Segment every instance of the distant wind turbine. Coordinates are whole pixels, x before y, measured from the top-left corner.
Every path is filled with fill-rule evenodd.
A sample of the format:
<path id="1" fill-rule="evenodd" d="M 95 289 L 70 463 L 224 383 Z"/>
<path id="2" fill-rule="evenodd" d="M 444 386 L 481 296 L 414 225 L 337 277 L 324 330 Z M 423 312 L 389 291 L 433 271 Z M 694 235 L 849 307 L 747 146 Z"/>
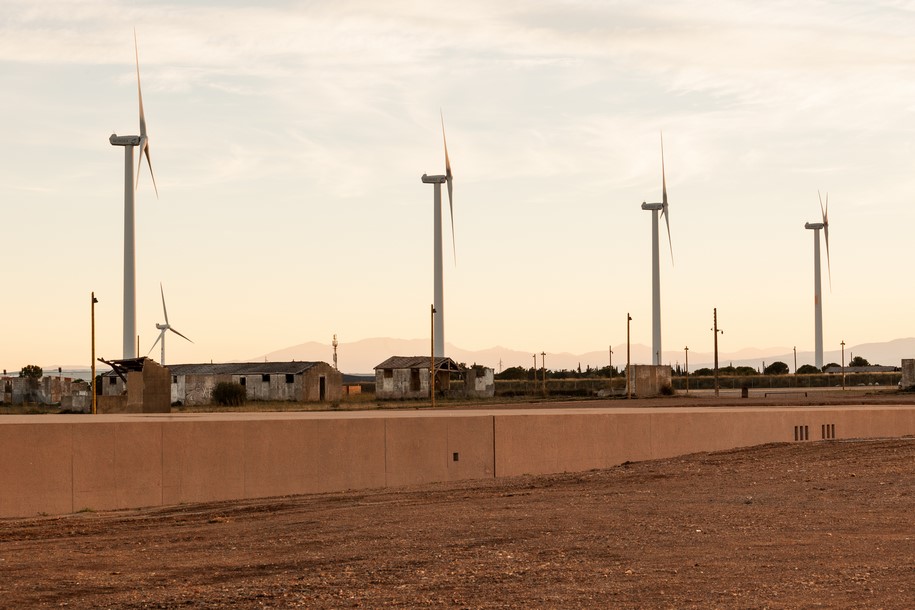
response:
<path id="1" fill-rule="evenodd" d="M 441 186 L 443 182 L 447 184 L 451 222 L 453 249 L 455 244 L 453 213 L 453 177 L 447 147 L 444 123 L 442 114 L 441 118 L 445 159 L 445 175 L 430 175 L 423 174 L 421 182 L 434 185 L 434 305 L 435 312 L 433 333 L 434 351 L 435 357 L 444 357 L 444 317 L 443 294 L 442 243 L 442 217 Z"/>
<path id="2" fill-rule="evenodd" d="M 828 220 L 828 192 L 826 196 L 825 207 L 822 198 L 818 190 L 818 194 L 821 210 L 822 222 L 816 223 L 805 223 L 805 229 L 814 230 L 814 281 L 815 303 L 815 367 L 822 369 L 823 365 L 823 332 L 822 311 L 821 278 L 820 245 L 819 230 L 823 230 L 825 239 L 830 289 L 831 287 L 831 266 L 829 257 Z"/>
<path id="3" fill-rule="evenodd" d="M 160 291 L 162 299 L 163 311 L 165 322 L 164 324 L 156 324 L 156 328 L 160 330 L 159 336 L 150 349 L 148 354 L 152 352 L 156 345 L 161 342 L 161 353 L 160 364 L 165 367 L 165 336 L 167 331 L 170 331 L 192 343 L 194 342 L 171 326 L 168 320 L 167 310 L 164 295 L 164 290 L 160 282 Z"/>
<path id="4" fill-rule="evenodd" d="M 139 107 L 139 119 L 140 135 L 120 136 L 112 134 L 109 139 L 111 145 L 125 147 L 124 212 L 124 268 L 123 329 L 123 358 L 136 358 L 136 271 L 135 248 L 135 192 L 142 163 L 142 156 L 145 155 L 157 198 L 158 194 L 151 163 L 145 116 L 141 91 L 137 39 L 134 30 Z M 139 147 L 141 161 L 138 165 L 136 181 L 133 174 L 134 147 Z"/>
<path id="5" fill-rule="evenodd" d="M 652 343 L 653 363 L 660 366 L 662 356 L 661 323 L 659 243 L 659 230 L 658 211 L 665 218 L 672 263 L 673 265 L 673 257 L 669 223 L 669 211 L 664 162 L 663 141 L 663 134 L 661 134 L 662 186 L 662 203 L 641 203 L 641 209 L 652 211 Z"/>

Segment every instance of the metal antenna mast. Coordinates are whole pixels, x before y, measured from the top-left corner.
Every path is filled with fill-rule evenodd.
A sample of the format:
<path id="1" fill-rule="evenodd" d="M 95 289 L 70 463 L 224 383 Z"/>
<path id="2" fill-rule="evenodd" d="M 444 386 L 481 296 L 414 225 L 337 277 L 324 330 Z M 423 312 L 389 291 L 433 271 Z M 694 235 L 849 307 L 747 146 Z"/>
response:
<path id="1" fill-rule="evenodd" d="M 334 369 L 338 371 L 338 360 L 337 351 L 338 343 L 336 334 L 334 334 L 332 343 L 333 349 L 333 361 Z"/>

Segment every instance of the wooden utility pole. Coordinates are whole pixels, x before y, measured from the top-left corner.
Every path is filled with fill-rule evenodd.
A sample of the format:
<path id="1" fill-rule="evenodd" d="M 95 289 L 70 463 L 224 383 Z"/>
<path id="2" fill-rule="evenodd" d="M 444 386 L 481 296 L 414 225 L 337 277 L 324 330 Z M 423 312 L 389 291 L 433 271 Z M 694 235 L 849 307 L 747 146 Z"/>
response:
<path id="1" fill-rule="evenodd" d="M 436 310 L 434 304 L 430 305 L 431 310 L 430 319 L 430 328 L 431 332 L 430 337 L 431 348 L 430 355 L 430 389 L 431 407 L 435 408 L 435 336 L 434 327 Z"/>
<path id="2" fill-rule="evenodd" d="M 537 354 L 533 354 L 533 366 L 532 370 L 533 376 L 533 383 L 531 387 L 532 389 L 532 396 L 536 396 L 536 383 L 537 379 L 536 370 L 536 358 Z"/>
<path id="3" fill-rule="evenodd" d="M 846 385 L 845 365 L 844 350 L 845 344 L 844 339 L 841 343 L 842 351 L 842 388 L 844 392 Z"/>
<path id="4" fill-rule="evenodd" d="M 631 399 L 632 394 L 631 381 L 631 362 L 630 339 L 630 323 L 632 319 L 630 314 L 627 312 L 627 399 Z"/>
<path id="5" fill-rule="evenodd" d="M 612 397 L 613 391 L 613 377 L 612 356 L 613 354 L 612 345 L 608 347 L 609 355 L 610 382 L 610 391 Z"/>
<path id="6" fill-rule="evenodd" d="M 92 398 L 91 403 L 91 414 L 97 414 L 97 394 L 98 390 L 96 378 L 95 336 L 95 318 L 94 314 L 95 304 L 99 301 L 94 297 L 94 290 L 91 294 L 91 347 L 91 374 L 92 378 L 91 383 Z"/>
<path id="7" fill-rule="evenodd" d="M 547 394 L 545 376 L 545 352 L 541 352 L 542 361 L 542 393 L 545 398 Z"/>
<path id="8" fill-rule="evenodd" d="M 714 378 L 715 396 L 719 397 L 719 381 L 718 358 L 718 335 L 719 333 L 723 334 L 723 330 L 719 330 L 717 326 L 717 308 L 713 308 L 713 328 L 712 328 L 714 335 Z"/>
<path id="9" fill-rule="evenodd" d="M 688 381 L 689 368 L 688 365 L 688 354 L 689 348 L 687 345 L 684 349 L 685 353 L 685 362 L 686 360 L 685 369 L 685 388 L 687 395 L 689 390 Z"/>

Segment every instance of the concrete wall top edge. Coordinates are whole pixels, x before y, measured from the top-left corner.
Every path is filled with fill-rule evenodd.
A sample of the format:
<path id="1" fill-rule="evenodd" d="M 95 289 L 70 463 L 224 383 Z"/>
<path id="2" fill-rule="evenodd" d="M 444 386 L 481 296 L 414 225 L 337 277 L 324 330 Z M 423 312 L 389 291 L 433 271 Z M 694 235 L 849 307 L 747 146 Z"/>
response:
<path id="1" fill-rule="evenodd" d="M 255 420 L 284 421 L 305 420 L 432 418 L 503 417 L 574 415 L 610 415 L 718 413 L 761 413 L 811 411 L 908 411 L 915 410 L 915 405 L 834 405 L 812 406 L 805 405 L 790 407 L 689 407 L 621 408 L 592 407 L 521 409 L 487 408 L 455 410 L 383 410 L 359 411 L 283 412 L 204 413 L 82 415 L 0 415 L 0 425 L 47 424 L 86 424 L 132 422 L 191 422 L 195 421 L 220 422 Z"/>

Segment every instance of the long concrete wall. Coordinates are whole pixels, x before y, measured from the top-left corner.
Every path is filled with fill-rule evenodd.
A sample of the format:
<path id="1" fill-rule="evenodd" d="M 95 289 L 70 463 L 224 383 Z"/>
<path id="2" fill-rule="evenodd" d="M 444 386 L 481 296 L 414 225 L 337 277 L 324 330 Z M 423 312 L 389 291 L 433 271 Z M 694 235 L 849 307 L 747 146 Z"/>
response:
<path id="1" fill-rule="evenodd" d="M 0 419 L 0 518 L 74 512 L 85 509 L 101 510 L 409 485 L 429 482 L 588 470 L 633 461 L 775 442 L 808 442 L 831 438 L 895 437 L 915 434 L 915 407 L 824 407 L 816 408 L 698 409 L 592 409 L 358 413 L 218 414 L 76 416 L 8 416 Z"/>

